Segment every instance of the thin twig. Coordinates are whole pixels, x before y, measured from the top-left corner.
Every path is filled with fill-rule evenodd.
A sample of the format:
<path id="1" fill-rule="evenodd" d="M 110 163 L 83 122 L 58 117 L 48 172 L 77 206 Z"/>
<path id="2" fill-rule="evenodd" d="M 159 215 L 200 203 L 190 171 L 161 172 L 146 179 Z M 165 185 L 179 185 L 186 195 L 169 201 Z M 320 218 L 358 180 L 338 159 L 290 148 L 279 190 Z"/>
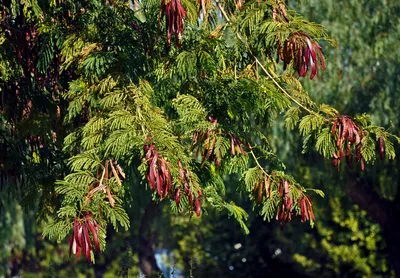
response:
<path id="1" fill-rule="evenodd" d="M 253 148 L 250 146 L 249 145 L 250 153 L 255 161 L 258 167 L 259 168 L 260 168 L 265 175 L 270 178 L 271 176 L 271 175 L 267 173 L 263 167 L 261 165 L 258 160 L 253 151 Z"/>
<path id="2" fill-rule="evenodd" d="M 99 186 L 98 186 L 90 191 L 89 194 L 89 196 L 94 194 L 98 191 L 103 190 L 105 193 L 105 185 L 102 184 L 105 174 L 106 170 L 106 168 L 104 168 L 101 178 L 99 182 Z"/>

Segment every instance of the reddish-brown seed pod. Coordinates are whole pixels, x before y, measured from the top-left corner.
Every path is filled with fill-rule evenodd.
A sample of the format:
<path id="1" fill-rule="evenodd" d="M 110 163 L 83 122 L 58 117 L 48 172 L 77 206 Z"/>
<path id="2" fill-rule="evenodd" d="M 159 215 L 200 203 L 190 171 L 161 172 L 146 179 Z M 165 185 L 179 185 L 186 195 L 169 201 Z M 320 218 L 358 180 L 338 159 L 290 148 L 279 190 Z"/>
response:
<path id="1" fill-rule="evenodd" d="M 209 148 L 208 149 L 207 154 L 205 158 L 205 160 L 208 160 L 211 156 L 212 152 L 213 153 L 215 145 L 217 139 L 218 138 L 214 137 L 211 142 L 212 142 Z"/>
<path id="2" fill-rule="evenodd" d="M 362 140 L 364 136 L 364 131 L 355 123 L 351 117 L 347 116 L 338 116 L 335 120 L 331 129 L 331 135 L 335 138 L 336 142 L 336 150 L 333 156 L 333 164 L 338 166 L 339 171 L 340 162 L 345 156 L 346 160 L 346 164 L 351 168 L 353 156 L 358 163 L 363 159 L 361 151 L 362 144 Z M 362 170 L 364 167 L 364 161 L 362 164 Z"/>
<path id="3" fill-rule="evenodd" d="M 78 259 L 81 253 L 82 252 L 88 261 L 92 263 L 91 255 L 92 247 L 91 238 L 92 236 L 96 252 L 100 251 L 100 244 L 98 238 L 99 232 L 98 225 L 95 219 L 92 218 L 92 213 L 88 212 L 84 218 L 74 220 L 74 232 L 73 236 L 70 240 L 70 255 L 74 253 Z"/>
<path id="4" fill-rule="evenodd" d="M 230 133 L 231 143 L 231 152 L 232 156 L 235 156 L 235 146 L 233 137 Z"/>
<path id="5" fill-rule="evenodd" d="M 201 207 L 200 203 L 199 198 L 196 198 L 195 201 L 195 211 L 197 216 L 199 217 L 201 214 Z"/>
<path id="6" fill-rule="evenodd" d="M 311 39 L 308 35 L 302 32 L 294 32 L 283 44 L 283 51 L 282 49 L 281 42 L 282 41 L 278 40 L 277 45 L 277 61 L 282 60 L 284 63 L 284 70 L 293 60 L 293 65 L 296 70 L 301 77 L 305 77 L 309 69 L 311 68 L 310 79 L 313 79 L 317 74 L 317 69 L 322 68 L 320 69 L 325 70 L 325 64 L 320 45 L 316 42 Z"/>
<path id="7" fill-rule="evenodd" d="M 269 198 L 271 194 L 270 179 L 266 177 L 265 176 L 264 182 L 265 186 L 265 190 L 266 198 L 267 199 Z"/>
<path id="8" fill-rule="evenodd" d="M 191 190 L 192 189 L 189 189 L 189 193 L 187 194 L 189 202 L 189 205 L 192 206 L 193 204 L 193 194 Z"/>
<path id="9" fill-rule="evenodd" d="M 107 197 L 112 208 L 113 207 L 115 206 L 115 202 L 114 198 L 113 198 L 109 187 L 106 187 L 106 191 Z"/>
<path id="10" fill-rule="evenodd" d="M 379 145 L 380 159 L 383 160 L 384 158 L 385 153 L 385 149 L 384 140 L 382 136 L 380 136 L 379 141 Z"/>
<path id="11" fill-rule="evenodd" d="M 262 195 L 263 189 L 262 180 L 258 185 L 258 190 L 257 199 L 258 203 L 261 203 L 262 201 Z"/>
<path id="12" fill-rule="evenodd" d="M 311 221 L 315 221 L 315 217 L 313 211 L 312 205 L 310 205 L 309 208 L 310 219 Z"/>
<path id="13" fill-rule="evenodd" d="M 341 148 L 341 141 L 342 129 L 342 125 L 340 124 L 338 129 L 337 138 L 336 144 L 337 148 Z"/>
<path id="14" fill-rule="evenodd" d="M 87 229 L 86 225 L 85 225 L 82 227 L 83 231 L 84 242 L 85 246 L 84 253 L 85 254 L 88 261 L 91 262 L 91 254 L 90 256 L 91 247 L 90 238 Z"/>
<path id="15" fill-rule="evenodd" d="M 80 224 L 76 218 L 74 221 L 74 233 L 75 241 L 78 246 L 82 247 L 81 243 L 80 234 Z"/>
<path id="16" fill-rule="evenodd" d="M 284 189 L 284 196 L 287 197 L 289 195 L 290 191 L 289 186 L 291 185 L 285 180 L 283 181 Z"/>
<path id="17" fill-rule="evenodd" d="M 304 201 L 304 205 L 305 219 L 312 221 L 316 220 L 315 219 L 312 207 L 312 203 L 308 196 L 303 195 L 302 200 Z"/>
<path id="18" fill-rule="evenodd" d="M 76 248 L 76 258 L 78 258 L 79 259 L 81 255 L 81 252 L 82 248 L 77 245 Z"/>
<path id="19" fill-rule="evenodd" d="M 333 123 L 331 131 L 331 135 L 334 136 L 336 135 L 336 130 L 338 123 L 337 124 L 338 120 L 338 119 Z"/>
<path id="20" fill-rule="evenodd" d="M 172 35 L 175 34 L 176 36 L 176 43 L 179 48 L 181 40 L 184 27 L 184 18 L 186 17 L 186 13 L 180 1 L 181 0 L 162 0 L 161 5 L 161 16 L 165 16 L 166 20 L 167 38 L 167 45 L 170 46 L 171 42 Z"/>
<path id="21" fill-rule="evenodd" d="M 163 157 L 159 155 L 156 149 L 154 144 L 149 146 L 145 144 L 144 148 L 145 152 L 147 149 L 146 156 L 146 160 L 149 166 L 148 172 L 147 173 L 146 178 L 152 191 L 156 190 L 160 198 L 165 198 L 171 190 L 172 186 L 172 179 L 170 169 L 169 170 L 170 165 Z M 180 166 L 180 173 L 182 177 L 183 172 Z M 181 165 L 180 161 L 177 165 Z"/>
<path id="22" fill-rule="evenodd" d="M 100 246 L 98 238 L 98 233 L 97 228 L 95 224 L 95 220 L 92 219 L 88 219 L 86 223 L 87 223 L 87 227 L 88 227 L 92 235 L 94 243 L 95 243 L 96 252 L 99 252 L 100 250 Z"/>
<path id="23" fill-rule="evenodd" d="M 175 200 L 177 207 L 179 207 L 181 198 L 180 192 L 180 188 L 177 188 L 175 192 Z"/>
<path id="24" fill-rule="evenodd" d="M 309 216 L 306 202 L 305 198 L 303 197 L 302 203 L 303 207 L 303 213 L 304 213 L 303 217 L 304 221 L 302 222 L 309 220 Z"/>
<path id="25" fill-rule="evenodd" d="M 222 154 L 221 150 L 219 150 L 217 156 L 216 154 L 215 163 L 217 167 L 220 167 L 221 166 L 222 158 Z"/>

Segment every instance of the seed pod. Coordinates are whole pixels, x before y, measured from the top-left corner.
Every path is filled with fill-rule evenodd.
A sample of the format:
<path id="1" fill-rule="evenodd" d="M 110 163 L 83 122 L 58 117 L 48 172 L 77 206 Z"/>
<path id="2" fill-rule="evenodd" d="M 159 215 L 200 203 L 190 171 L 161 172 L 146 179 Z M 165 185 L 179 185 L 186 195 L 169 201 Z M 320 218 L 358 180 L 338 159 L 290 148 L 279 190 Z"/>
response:
<path id="1" fill-rule="evenodd" d="M 269 178 L 265 177 L 264 181 L 265 187 L 266 199 L 268 199 L 270 197 L 271 193 L 270 180 Z"/>
<path id="2" fill-rule="evenodd" d="M 192 206 L 193 204 L 193 194 L 190 192 L 188 196 L 189 198 L 189 205 Z"/>
<path id="3" fill-rule="evenodd" d="M 341 146 L 341 137 L 342 129 L 342 125 L 339 124 L 338 135 L 336 142 L 337 149 L 338 148 L 342 147 Z"/>
<path id="4" fill-rule="evenodd" d="M 121 176 L 125 179 L 126 177 L 126 175 L 122 168 L 121 168 L 119 164 L 114 165 L 116 166 L 116 168 Z"/>
<path id="5" fill-rule="evenodd" d="M 215 163 L 217 167 L 220 167 L 221 165 L 222 158 L 222 154 L 221 150 L 219 150 L 217 156 L 216 154 L 216 159 Z"/>
<path id="6" fill-rule="evenodd" d="M 195 211 L 197 216 L 199 217 L 201 214 L 201 209 L 200 202 L 198 198 L 196 198 L 195 201 Z"/>
<path id="7" fill-rule="evenodd" d="M 91 262 L 91 254 L 90 256 L 91 247 L 90 238 L 87 229 L 86 225 L 81 228 L 83 229 L 84 239 L 85 246 L 84 253 L 85 254 L 88 261 Z"/>
<path id="8" fill-rule="evenodd" d="M 337 123 L 338 121 L 336 118 L 336 120 L 332 126 L 331 133 L 332 136 L 335 136 L 336 134 Z"/>
<path id="9" fill-rule="evenodd" d="M 115 205 L 115 201 L 111 194 L 110 188 L 108 187 L 106 187 L 106 189 L 107 197 L 110 203 L 111 207 L 114 207 Z"/>
<path id="10" fill-rule="evenodd" d="M 384 140 L 382 136 L 381 135 L 379 139 L 379 143 L 380 159 L 382 160 L 384 159 L 385 151 L 385 149 Z"/>
<path id="11" fill-rule="evenodd" d="M 258 196 L 257 200 L 259 204 L 260 203 L 262 202 L 262 194 L 263 190 L 262 181 L 258 184 Z"/>
<path id="12" fill-rule="evenodd" d="M 155 190 L 156 186 L 155 169 L 156 166 L 154 164 L 154 159 L 150 164 L 149 169 L 148 180 L 150 187 L 151 190 Z"/>
<path id="13" fill-rule="evenodd" d="M 305 220 L 309 220 L 308 208 L 307 207 L 306 200 L 307 199 L 303 198 L 304 214 L 304 218 Z"/>
<path id="14" fill-rule="evenodd" d="M 85 255 L 85 244 L 83 230 L 82 226 L 80 226 L 78 232 L 79 244 L 82 249 L 82 250 Z"/>
<path id="15" fill-rule="evenodd" d="M 112 161 L 110 161 L 110 165 L 114 176 L 118 185 L 121 186 L 122 186 L 122 183 L 120 179 L 117 171 L 114 166 Z"/>
<path id="16" fill-rule="evenodd" d="M 80 246 L 81 246 L 81 241 L 79 237 L 79 233 L 80 225 L 77 219 L 75 219 L 74 222 L 74 238 L 76 243 Z"/>
<path id="17" fill-rule="evenodd" d="M 309 197 L 306 197 L 306 201 L 308 205 L 308 209 L 309 209 L 308 211 L 310 216 L 310 220 L 313 221 L 315 220 L 315 217 L 313 212 L 312 203 Z"/>
<path id="18" fill-rule="evenodd" d="M 82 248 L 77 245 L 76 246 L 76 258 L 80 259 L 78 258 L 80 258 Z"/>
<path id="19" fill-rule="evenodd" d="M 231 152 L 232 156 L 235 156 L 235 146 L 233 137 L 230 133 L 231 141 Z"/>
<path id="20" fill-rule="evenodd" d="M 181 198 L 180 192 L 180 188 L 177 188 L 175 192 L 175 198 L 176 206 L 179 207 Z"/>
<path id="21" fill-rule="evenodd" d="M 100 250 L 100 246 L 98 238 L 98 232 L 97 228 L 94 224 L 93 219 L 89 219 L 88 221 L 87 219 L 87 226 L 89 229 L 92 235 L 94 243 L 95 243 L 96 252 L 99 252 Z"/>

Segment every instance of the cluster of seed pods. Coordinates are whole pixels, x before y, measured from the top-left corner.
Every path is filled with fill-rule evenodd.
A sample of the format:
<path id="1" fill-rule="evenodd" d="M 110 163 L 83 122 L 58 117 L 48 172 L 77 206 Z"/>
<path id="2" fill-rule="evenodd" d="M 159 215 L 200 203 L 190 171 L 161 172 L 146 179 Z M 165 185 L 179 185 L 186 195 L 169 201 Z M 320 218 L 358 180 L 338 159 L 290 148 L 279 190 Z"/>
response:
<path id="1" fill-rule="evenodd" d="M 255 186 L 253 192 L 258 203 L 262 203 L 264 195 L 266 200 L 271 197 L 271 184 L 276 183 L 279 194 L 280 199 L 280 203 L 277 209 L 276 218 L 278 220 L 282 223 L 291 221 L 293 213 L 294 205 L 294 201 L 292 193 L 291 195 L 291 190 L 300 190 L 292 187 L 288 181 L 283 179 L 276 181 L 273 180 L 273 177 L 268 176 L 264 176 Z M 298 205 L 300 208 L 301 218 L 302 222 L 307 221 L 314 221 L 315 219 L 312 206 L 312 202 L 308 196 L 301 192 L 300 198 L 298 200 Z"/>
<path id="2" fill-rule="evenodd" d="M 165 198 L 171 190 L 172 186 L 172 181 L 170 169 L 169 164 L 157 151 L 154 143 L 150 144 L 151 145 L 145 144 L 144 149 L 146 156 L 146 160 L 149 166 L 148 168 L 148 172 L 146 177 L 152 191 L 156 190 L 160 198 Z"/>
<path id="3" fill-rule="evenodd" d="M 246 155 L 243 146 L 249 148 L 249 146 L 243 142 L 240 138 L 234 136 L 231 132 L 225 133 L 220 130 L 215 128 L 218 122 L 215 118 L 209 117 L 209 119 L 213 124 L 214 128 L 210 129 L 206 132 L 196 132 L 193 138 L 192 144 L 190 149 L 192 150 L 196 149 L 196 156 L 198 156 L 201 150 L 202 164 L 203 166 L 206 161 L 215 162 L 216 166 L 220 167 L 222 159 L 222 152 L 220 149 L 216 149 L 217 136 L 219 135 L 230 136 L 230 142 L 231 152 L 232 156 L 234 156 L 239 154 Z"/>
<path id="4" fill-rule="evenodd" d="M 175 200 L 177 207 L 179 207 L 181 202 L 182 194 L 184 194 L 187 198 L 189 206 L 193 209 L 197 216 L 201 216 L 201 205 L 203 197 L 201 189 L 197 189 L 197 194 L 194 194 L 191 184 L 192 180 L 192 174 L 188 169 L 183 167 L 182 162 L 178 160 L 179 176 L 182 186 L 176 186 L 174 191 L 172 188 L 172 179 L 170 170 L 171 166 L 157 151 L 154 143 L 150 144 L 145 144 L 144 148 L 148 165 L 148 169 L 146 178 L 152 191 L 156 191 L 161 199 L 165 198 L 169 194 L 171 199 Z"/>
<path id="5" fill-rule="evenodd" d="M 202 161 L 202 165 L 204 165 L 205 161 L 215 161 L 216 165 L 220 166 L 222 158 L 222 154 L 221 150 L 215 150 L 215 146 L 217 139 L 217 135 L 221 132 L 215 128 L 218 121 L 209 116 L 209 120 L 213 123 L 213 128 L 208 130 L 207 132 L 203 132 L 197 131 L 194 135 L 190 149 L 191 150 L 196 149 L 196 156 L 198 156 L 201 150 Z"/>
<path id="6" fill-rule="evenodd" d="M 334 153 L 333 164 L 339 168 L 341 160 L 345 157 L 346 158 L 346 162 L 349 167 L 351 166 L 353 157 L 355 156 L 356 162 L 361 162 L 361 169 L 364 170 L 365 166 L 361 151 L 362 145 L 362 140 L 364 137 L 364 133 L 363 129 L 356 124 L 350 116 L 342 115 L 335 118 L 332 125 L 331 130 L 331 135 L 335 138 L 336 152 Z M 380 156 L 383 160 L 385 150 L 383 138 L 381 136 L 380 140 Z"/>
<path id="7" fill-rule="evenodd" d="M 322 48 L 318 43 L 314 41 L 306 34 L 302 32 L 294 32 L 289 38 L 284 41 L 283 48 L 280 41 L 278 42 L 277 46 L 278 62 L 280 58 L 284 64 L 284 69 L 292 62 L 294 63 L 294 67 L 297 71 L 301 77 L 305 77 L 309 69 L 311 69 L 310 79 L 313 79 L 316 75 L 319 68 L 325 70 L 325 64 L 321 49 Z"/>
<path id="8" fill-rule="evenodd" d="M 254 195 L 256 198 L 258 203 L 261 204 L 263 199 L 263 194 L 265 191 L 265 199 L 268 199 L 271 195 L 271 180 L 269 177 L 265 176 L 264 178 L 259 181 L 256 185 L 253 190 Z"/>
<path id="9" fill-rule="evenodd" d="M 314 221 L 315 219 L 312 207 L 312 203 L 309 197 L 305 195 L 303 195 L 299 198 L 298 202 L 301 212 L 301 220 L 302 222 L 309 221 Z"/>
<path id="10" fill-rule="evenodd" d="M 91 213 L 87 213 L 83 218 L 78 218 L 74 220 L 74 232 L 73 236 L 70 240 L 70 255 L 75 254 L 77 258 L 80 258 L 81 254 L 85 256 L 89 262 L 92 262 L 91 253 L 93 249 L 92 241 L 93 241 L 96 252 L 100 251 L 100 246 L 98 236 L 99 238 L 99 227 L 95 219 L 93 218 Z"/>
<path id="11" fill-rule="evenodd" d="M 186 12 L 180 1 L 181 0 L 162 0 L 161 5 L 161 17 L 165 15 L 166 20 L 167 38 L 167 45 L 170 46 L 171 42 L 172 35 L 175 34 L 176 36 L 176 41 L 178 48 L 180 45 L 180 40 L 181 40 L 184 27 L 184 19 L 186 16 Z"/>
<path id="12" fill-rule="evenodd" d="M 190 185 L 191 178 L 191 174 L 189 170 L 183 167 L 182 163 L 178 160 L 179 174 L 180 178 L 183 184 L 184 194 L 187 196 L 188 200 L 189 206 L 192 207 L 198 217 L 199 216 L 201 215 L 201 209 L 202 197 L 203 197 L 201 189 L 200 188 L 197 192 L 197 196 L 195 196 L 192 189 Z M 174 198 L 177 205 L 179 207 L 181 196 L 180 188 L 176 188 L 175 194 Z"/>
<path id="13" fill-rule="evenodd" d="M 278 207 L 277 210 L 276 219 L 282 222 L 287 222 L 291 220 L 293 205 L 293 197 L 291 194 L 291 190 L 289 182 L 285 180 L 283 180 L 279 183 L 278 187 L 278 191 L 281 199 L 281 203 Z"/>
<path id="14" fill-rule="evenodd" d="M 83 217 L 77 218 L 74 219 L 73 228 L 73 235 L 70 241 L 70 257 L 73 253 L 79 259 L 82 253 L 90 263 L 92 261 L 91 252 L 93 249 L 93 241 L 96 252 L 100 251 L 99 236 L 99 226 L 97 222 L 93 217 L 92 212 L 86 212 Z M 106 160 L 101 174 L 97 172 L 96 175 L 96 181 L 89 186 L 87 195 L 86 196 L 87 203 L 90 203 L 94 195 L 101 191 L 101 192 L 106 193 L 108 201 L 113 208 L 115 205 L 115 201 L 111 194 L 111 190 L 109 186 L 109 180 L 114 177 L 118 185 L 122 186 L 121 176 L 124 180 L 126 177 L 125 173 L 117 162 L 112 160 Z"/>

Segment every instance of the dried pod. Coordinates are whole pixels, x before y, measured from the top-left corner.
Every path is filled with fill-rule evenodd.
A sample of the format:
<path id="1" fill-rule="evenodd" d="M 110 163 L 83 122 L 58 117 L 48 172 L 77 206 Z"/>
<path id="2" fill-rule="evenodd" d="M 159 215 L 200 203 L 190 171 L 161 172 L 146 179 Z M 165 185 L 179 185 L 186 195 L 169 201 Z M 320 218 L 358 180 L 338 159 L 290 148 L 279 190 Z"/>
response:
<path id="1" fill-rule="evenodd" d="M 156 149 L 154 144 L 149 145 L 145 143 L 144 148 L 146 155 L 146 160 L 148 164 L 148 170 L 146 178 L 152 191 L 156 190 L 160 198 L 165 198 L 168 194 L 172 187 L 172 179 L 171 174 L 169 168 L 169 164 L 163 157 L 159 155 Z"/>
<path id="2" fill-rule="evenodd" d="M 70 257 L 73 253 L 78 259 L 82 252 L 86 257 L 89 262 L 92 262 L 91 255 L 92 248 L 91 239 L 92 236 L 95 247 L 96 252 L 100 251 L 100 246 L 98 238 L 99 232 L 98 225 L 95 219 L 94 220 L 91 213 L 87 213 L 84 218 L 74 220 L 74 232 L 73 236 L 70 240 Z"/>
<path id="3" fill-rule="evenodd" d="M 301 77 L 305 77 L 309 69 L 311 69 L 310 79 L 312 79 L 316 76 L 318 67 L 325 71 L 325 64 L 324 59 L 322 53 L 322 47 L 318 43 L 314 41 L 306 34 L 302 32 L 294 32 L 283 44 L 283 50 L 280 41 L 278 41 L 277 48 L 278 57 L 283 61 L 284 65 L 284 70 L 292 61 L 294 67 L 297 71 Z"/>
<path id="4" fill-rule="evenodd" d="M 176 36 L 176 43 L 179 48 L 180 46 L 180 42 L 184 28 L 184 19 L 186 16 L 186 12 L 181 3 L 180 0 L 162 0 L 161 5 L 161 17 L 165 16 L 166 20 L 167 38 L 167 44 L 169 48 L 171 41 L 172 35 L 175 34 Z"/>
<path id="5" fill-rule="evenodd" d="M 180 188 L 177 188 L 175 192 L 175 196 L 174 196 L 177 207 L 179 207 L 181 198 L 180 192 Z"/>
<path id="6" fill-rule="evenodd" d="M 195 201 L 195 211 L 197 216 L 199 217 L 201 214 L 201 207 L 200 203 L 199 198 L 196 198 Z"/>
<path id="7" fill-rule="evenodd" d="M 338 170 L 340 170 L 340 161 L 345 157 L 347 166 L 351 168 L 353 157 L 355 157 L 356 162 L 361 162 L 361 167 L 364 171 L 364 163 L 362 160 L 362 155 L 361 150 L 362 144 L 362 139 L 364 136 L 364 131 L 355 123 L 351 117 L 342 115 L 335 118 L 332 125 L 331 130 L 331 134 L 334 138 L 336 143 L 336 150 L 334 154 L 333 160 L 333 164 L 338 167 Z"/>
<path id="8" fill-rule="evenodd" d="M 379 145 L 380 159 L 383 160 L 385 155 L 385 145 L 384 140 L 382 136 L 380 136 L 379 141 Z"/>

